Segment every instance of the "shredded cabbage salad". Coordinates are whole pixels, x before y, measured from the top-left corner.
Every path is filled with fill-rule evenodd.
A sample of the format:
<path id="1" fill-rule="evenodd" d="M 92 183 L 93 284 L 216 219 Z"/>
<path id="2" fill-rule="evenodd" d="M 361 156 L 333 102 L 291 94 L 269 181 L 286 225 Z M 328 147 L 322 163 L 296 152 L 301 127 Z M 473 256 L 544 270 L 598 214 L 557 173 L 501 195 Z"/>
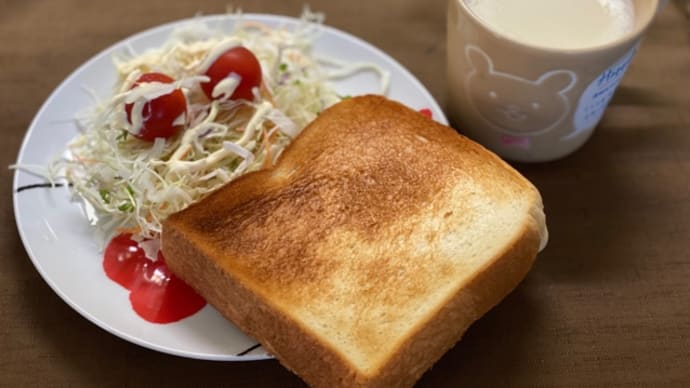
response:
<path id="1" fill-rule="evenodd" d="M 324 15 L 306 10 L 295 28 L 275 28 L 239 18 L 230 34 L 213 29 L 198 21 L 175 30 L 162 46 L 142 53 L 129 52 L 113 58 L 118 78 L 112 97 L 77 115 L 80 134 L 68 144 L 66 156 L 56 162 L 77 195 L 94 208 L 93 221 L 105 240 L 120 232 L 130 232 L 140 241 L 159 238 L 161 223 L 169 214 L 179 211 L 242 174 L 271 166 L 294 137 L 323 110 L 341 99 L 328 81 L 364 70 L 376 72 L 381 79 L 381 92 L 385 93 L 388 86 L 388 73 L 374 64 L 347 63 L 316 57 L 311 50 L 319 35 Z M 253 89 L 254 100 L 208 99 L 200 89 L 200 83 L 207 80 L 202 71 L 210 55 L 229 44 L 239 44 L 251 50 L 262 66 L 262 85 Z M 124 107 L 142 96 L 152 99 L 170 92 L 181 88 L 187 100 L 187 113 L 179 121 L 185 128 L 177 135 L 148 142 L 134 136 Z M 140 74 L 153 71 L 165 73 L 176 81 L 170 84 L 153 83 L 137 88 L 132 88 Z"/>

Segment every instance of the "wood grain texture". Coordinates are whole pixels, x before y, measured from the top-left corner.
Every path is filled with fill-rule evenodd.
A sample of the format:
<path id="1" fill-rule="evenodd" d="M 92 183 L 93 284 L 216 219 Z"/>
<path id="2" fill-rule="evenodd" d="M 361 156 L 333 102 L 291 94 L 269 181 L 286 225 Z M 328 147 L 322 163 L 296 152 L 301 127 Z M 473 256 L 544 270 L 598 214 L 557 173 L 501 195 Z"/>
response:
<path id="1" fill-rule="evenodd" d="M 690 96 L 690 22 L 684 1 L 672 1 L 653 24 L 596 134 L 582 149 L 566 159 L 546 164 L 516 166 L 542 191 L 552 239 L 525 282 L 501 304 L 470 328 L 464 339 L 420 380 L 418 387 L 675 387 L 690 386 Z M 304 383 L 273 361 L 242 363 L 203 362 L 164 355 L 127 343 L 94 326 L 64 304 L 46 285 L 31 264 L 16 231 L 12 207 L 11 171 L 3 167 L 0 171 L 0 351 L 0 386 L 67 386 L 80 387 L 165 386 L 304 387 Z M 191 2 L 149 1 L 0 0 L 0 118 L 3 140 L 0 144 L 0 166 L 13 163 L 25 132 L 36 111 L 60 81 L 85 60 L 116 41 L 150 27 L 194 15 L 224 12 L 228 1 L 214 0 Z M 445 101 L 445 1 L 392 0 L 335 2 L 312 0 L 310 6 L 327 14 L 327 23 L 359 36 L 391 54 L 423 82 L 442 105 Z M 250 12 L 298 15 L 303 1 L 244 0 L 233 3 Z"/>

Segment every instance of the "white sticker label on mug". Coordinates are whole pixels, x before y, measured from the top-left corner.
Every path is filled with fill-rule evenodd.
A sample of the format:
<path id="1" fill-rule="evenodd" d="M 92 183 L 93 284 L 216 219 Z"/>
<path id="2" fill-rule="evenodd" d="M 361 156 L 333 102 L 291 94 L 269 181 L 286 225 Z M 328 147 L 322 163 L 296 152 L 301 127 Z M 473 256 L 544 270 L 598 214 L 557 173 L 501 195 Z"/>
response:
<path id="1" fill-rule="evenodd" d="M 636 45 L 625 55 L 614 64 L 606 70 L 588 86 L 580 98 L 577 108 L 574 114 L 574 131 L 564 137 L 564 139 L 571 138 L 581 133 L 593 129 L 601 119 L 610 101 L 613 96 L 637 50 L 638 46 Z"/>

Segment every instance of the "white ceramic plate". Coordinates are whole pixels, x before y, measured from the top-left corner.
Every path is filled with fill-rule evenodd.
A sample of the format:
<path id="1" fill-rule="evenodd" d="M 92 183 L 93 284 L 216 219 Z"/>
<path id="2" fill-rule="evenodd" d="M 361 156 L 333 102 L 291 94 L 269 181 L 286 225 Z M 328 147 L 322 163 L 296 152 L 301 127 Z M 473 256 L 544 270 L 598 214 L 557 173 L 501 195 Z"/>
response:
<path id="1" fill-rule="evenodd" d="M 45 182 L 32 175 L 18 171 L 14 180 L 14 209 L 18 229 L 29 256 L 44 279 L 61 298 L 83 316 L 104 329 L 124 339 L 154 350 L 185 357 L 214 360 L 256 360 L 270 357 L 254 340 L 245 336 L 208 305 L 195 315 L 172 324 L 152 324 L 142 319 L 133 312 L 128 299 L 128 291 L 107 278 L 102 269 L 101 253 L 81 207 L 70 199 L 67 189 L 44 188 L 16 191 L 21 187 Z M 19 154 L 18 163 L 44 165 L 55 155 L 61 154 L 65 145 L 78 132 L 73 120 L 76 113 L 93 103 L 84 86 L 104 97 L 109 94 L 115 81 L 115 73 L 111 60 L 113 54 L 125 49 L 128 44 L 138 52 L 161 45 L 173 29 L 190 21 L 184 20 L 144 31 L 114 45 L 95 56 L 72 73 L 47 99 L 30 125 Z M 428 91 L 402 66 L 386 54 L 358 38 L 325 25 L 314 47 L 316 54 L 349 61 L 363 61 L 376 63 L 391 73 L 391 81 L 388 96 L 416 109 L 430 108 L 436 120 L 447 123 L 443 113 Z M 372 74 L 362 73 L 334 85 L 341 95 L 354 95 L 378 92 L 378 79 Z M 296 19 L 269 15 L 247 14 L 243 19 L 260 21 L 269 25 L 290 27 L 296 23 Z M 227 15 L 200 17 L 203 22 L 229 30 L 237 18 Z"/>

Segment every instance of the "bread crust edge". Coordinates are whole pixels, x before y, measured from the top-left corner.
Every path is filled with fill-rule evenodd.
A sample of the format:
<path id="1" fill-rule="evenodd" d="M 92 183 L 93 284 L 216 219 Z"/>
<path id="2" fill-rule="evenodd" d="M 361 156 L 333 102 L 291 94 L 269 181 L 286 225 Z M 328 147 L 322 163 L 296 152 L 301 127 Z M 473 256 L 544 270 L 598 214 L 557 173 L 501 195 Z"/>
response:
<path id="1" fill-rule="evenodd" d="M 372 373 L 365 374 L 355 368 L 335 349 L 317 335 L 282 311 L 268 300 L 248 287 L 246 282 L 221 268 L 185 235 L 184 226 L 173 221 L 166 222 L 162 239 L 162 249 L 167 258 L 168 267 L 189 285 L 206 284 L 215 286 L 196 290 L 227 319 L 248 335 L 256 339 L 287 368 L 313 387 L 357 387 L 362 388 L 411 386 L 450 349 L 460 340 L 468 328 L 515 289 L 528 273 L 542 244 L 541 222 L 536 215 L 543 214 L 540 197 L 537 193 L 536 201 L 526 223 L 500 255 L 465 283 L 431 314 L 419 323 L 408 338 L 401 342 L 397 350 Z"/>

